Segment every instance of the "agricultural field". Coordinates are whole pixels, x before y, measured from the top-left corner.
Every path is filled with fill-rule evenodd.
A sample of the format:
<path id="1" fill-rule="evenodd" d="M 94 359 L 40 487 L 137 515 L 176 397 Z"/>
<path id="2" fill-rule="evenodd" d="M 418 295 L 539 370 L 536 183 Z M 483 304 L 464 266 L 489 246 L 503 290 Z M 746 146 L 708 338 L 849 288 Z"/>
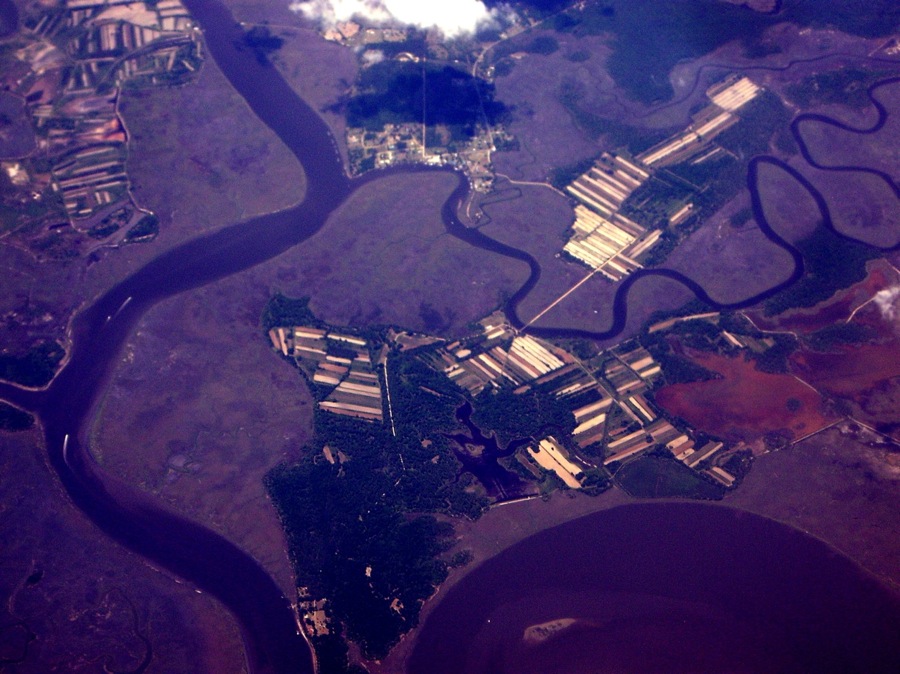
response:
<path id="1" fill-rule="evenodd" d="M 35 346 L 51 341 L 65 342 L 66 325 L 76 309 L 153 258 L 189 238 L 255 215 L 286 207 L 303 198 L 305 177 L 299 164 L 276 136 L 253 115 L 245 114 L 246 104 L 232 89 L 213 61 L 208 60 L 191 86 L 128 90 L 122 93 L 119 109 L 132 135 L 127 165 L 136 201 L 159 213 L 159 234 L 150 245 L 105 247 L 102 242 L 65 224 L 62 206 L 46 215 L 45 225 L 58 224 L 46 232 L 29 225 L 20 234 L 34 243 L 31 249 L 7 242 L 0 247 L 0 267 L 4 275 L 4 292 L 0 298 L 0 336 L 9 355 L 24 356 Z"/>

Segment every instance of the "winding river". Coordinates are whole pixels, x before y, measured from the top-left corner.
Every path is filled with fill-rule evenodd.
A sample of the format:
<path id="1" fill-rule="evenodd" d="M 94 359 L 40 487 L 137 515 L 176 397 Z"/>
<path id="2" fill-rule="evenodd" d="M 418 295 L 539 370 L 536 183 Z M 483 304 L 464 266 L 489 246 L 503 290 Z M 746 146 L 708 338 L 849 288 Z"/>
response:
<path id="1" fill-rule="evenodd" d="M 209 51 L 238 93 L 297 157 L 307 174 L 307 198 L 296 207 L 237 224 L 188 242 L 157 258 L 111 289 L 72 321 L 72 347 L 67 365 L 45 391 L 28 391 L 0 382 L 0 397 L 38 414 L 45 430 L 49 460 L 74 503 L 112 538 L 218 598 L 239 619 L 252 672 L 313 672 L 310 648 L 298 633 L 290 603 L 256 561 L 220 536 L 159 506 L 152 498 L 100 471 L 84 445 L 92 409 L 107 381 L 116 358 L 141 316 L 161 300 L 241 271 L 272 258 L 309 238 L 323 226 L 329 215 L 361 185 L 384 176 L 384 172 L 353 181 L 346 177 L 337 145 L 322 119 L 292 91 L 273 66 L 259 60 L 253 51 L 241 47 L 243 32 L 225 7 L 215 0 L 182 0 L 203 29 Z M 751 162 L 748 178 L 756 221 L 768 238 L 792 254 L 796 269 L 787 281 L 758 295 L 731 305 L 716 304 L 700 285 L 680 273 L 663 269 L 642 270 L 625 280 L 615 296 L 613 326 L 606 332 L 528 328 L 529 332 L 544 336 L 614 337 L 625 328 L 629 290 L 644 277 L 661 276 L 678 281 L 715 309 L 747 307 L 772 295 L 803 276 L 803 260 L 798 252 L 766 223 L 756 185 L 757 169 L 763 163 L 775 164 L 796 178 L 813 195 L 826 225 L 834 229 L 825 199 L 803 176 L 773 157 L 758 157 Z M 470 192 L 466 177 L 459 175 L 459 184 L 442 209 L 447 232 L 473 246 L 527 263 L 532 273 L 505 306 L 510 322 L 521 327 L 516 307 L 540 280 L 541 268 L 530 254 L 500 243 L 462 224 L 455 214 Z M 884 122 L 887 112 L 878 104 L 879 120 L 876 131 Z M 793 131 L 804 148 L 795 120 Z"/>

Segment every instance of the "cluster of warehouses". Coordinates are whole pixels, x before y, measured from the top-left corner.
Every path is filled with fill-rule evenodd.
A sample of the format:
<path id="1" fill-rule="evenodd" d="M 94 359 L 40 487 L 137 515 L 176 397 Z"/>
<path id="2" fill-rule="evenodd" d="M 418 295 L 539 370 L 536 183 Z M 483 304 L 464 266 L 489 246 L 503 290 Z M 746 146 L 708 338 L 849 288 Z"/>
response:
<path id="1" fill-rule="evenodd" d="M 682 132 L 638 155 L 637 159 L 646 166 L 659 167 L 676 164 L 698 154 L 707 148 L 712 140 L 719 134 L 740 120 L 735 112 L 758 95 L 763 89 L 746 77 L 731 77 L 709 89 L 706 93 L 711 103 L 695 116 L 691 125 Z"/>
<path id="2" fill-rule="evenodd" d="M 579 403 L 572 411 L 576 424 L 572 436 L 577 446 L 583 448 L 602 442 L 607 455 L 602 464 L 606 465 L 631 459 L 656 446 L 669 443 L 684 435 L 659 413 L 643 394 L 652 384 L 653 378 L 662 371 L 650 354 L 639 345 L 614 351 L 614 358 L 605 364 L 602 374 L 603 381 L 580 368 L 580 376 L 575 369 L 564 368 L 521 389 L 525 390 L 540 385 L 543 390 L 555 392 L 558 397 L 572 397 L 586 402 Z M 569 488 L 580 488 L 584 476 L 576 460 L 568 455 L 563 447 L 552 438 L 547 438 L 528 450 L 528 456 L 542 468 L 554 472 Z M 607 429 L 607 422 L 615 414 L 625 420 Z"/>
<path id="3" fill-rule="evenodd" d="M 564 247 L 564 251 L 615 281 L 620 280 L 641 266 L 634 260 L 651 248 L 662 234 L 659 230 L 649 231 L 621 214 L 619 210 L 627 198 L 651 176 L 647 171 L 625 158 L 605 153 L 596 164 L 567 187 L 567 191 L 580 202 L 575 209 L 575 219 L 572 236 Z"/>
<path id="4" fill-rule="evenodd" d="M 423 356 L 429 365 L 443 372 L 453 381 L 471 394 L 476 395 L 489 386 L 509 385 L 518 386 L 542 377 L 571 363 L 572 359 L 565 351 L 533 337 L 516 335 L 510 326 L 496 314 L 482 322 L 483 334 L 474 340 L 456 341 Z"/>
<path id="5" fill-rule="evenodd" d="M 528 449 L 529 456 L 543 469 L 554 473 L 568 487 L 574 489 L 580 489 L 584 475 L 583 468 L 571 459 L 557 440 L 551 436 L 541 440 L 537 445 Z"/>
<path id="6" fill-rule="evenodd" d="M 380 380 L 373 367 L 367 341 L 358 337 L 311 327 L 298 326 L 289 328 L 275 327 L 269 333 L 273 346 L 286 356 L 293 357 L 313 382 L 330 390 L 317 407 L 323 410 L 368 421 L 381 421 L 383 417 L 382 393 Z"/>

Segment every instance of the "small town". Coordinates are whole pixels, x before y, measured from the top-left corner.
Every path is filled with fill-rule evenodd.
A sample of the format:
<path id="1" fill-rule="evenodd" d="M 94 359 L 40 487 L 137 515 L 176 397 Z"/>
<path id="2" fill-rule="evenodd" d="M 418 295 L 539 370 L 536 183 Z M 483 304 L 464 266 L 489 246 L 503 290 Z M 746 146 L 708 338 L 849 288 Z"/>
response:
<path id="1" fill-rule="evenodd" d="M 479 123 L 470 138 L 454 138 L 451 130 L 443 125 L 417 120 L 398 124 L 388 123 L 377 129 L 348 126 L 346 134 L 351 173 L 356 176 L 370 170 L 405 164 L 421 164 L 452 167 L 465 173 L 476 192 L 487 193 L 493 188 L 495 176 L 491 160 L 492 153 L 516 140 L 502 124 Z M 423 37 L 406 28 L 367 27 L 355 21 L 344 21 L 322 29 L 324 38 L 355 50 L 359 55 L 360 66 L 365 69 L 388 59 L 404 64 L 450 64 L 457 66 L 462 63 L 437 34 L 425 33 Z M 509 14 L 512 25 L 499 35 L 504 41 L 526 29 L 526 20 Z M 402 51 L 404 45 L 413 39 L 425 41 L 428 54 Z"/>

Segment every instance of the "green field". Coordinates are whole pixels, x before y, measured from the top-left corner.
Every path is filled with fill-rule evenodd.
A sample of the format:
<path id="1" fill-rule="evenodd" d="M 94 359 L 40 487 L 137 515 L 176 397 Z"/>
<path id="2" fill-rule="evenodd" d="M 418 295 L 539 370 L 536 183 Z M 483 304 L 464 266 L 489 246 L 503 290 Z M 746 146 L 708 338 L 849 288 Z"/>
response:
<path id="1" fill-rule="evenodd" d="M 650 455 L 639 458 L 622 466 L 615 475 L 616 482 L 632 496 L 640 498 L 670 498 L 675 497 L 710 500 L 722 499 L 724 492 L 724 488 L 707 481 L 681 463 L 673 459 Z"/>

